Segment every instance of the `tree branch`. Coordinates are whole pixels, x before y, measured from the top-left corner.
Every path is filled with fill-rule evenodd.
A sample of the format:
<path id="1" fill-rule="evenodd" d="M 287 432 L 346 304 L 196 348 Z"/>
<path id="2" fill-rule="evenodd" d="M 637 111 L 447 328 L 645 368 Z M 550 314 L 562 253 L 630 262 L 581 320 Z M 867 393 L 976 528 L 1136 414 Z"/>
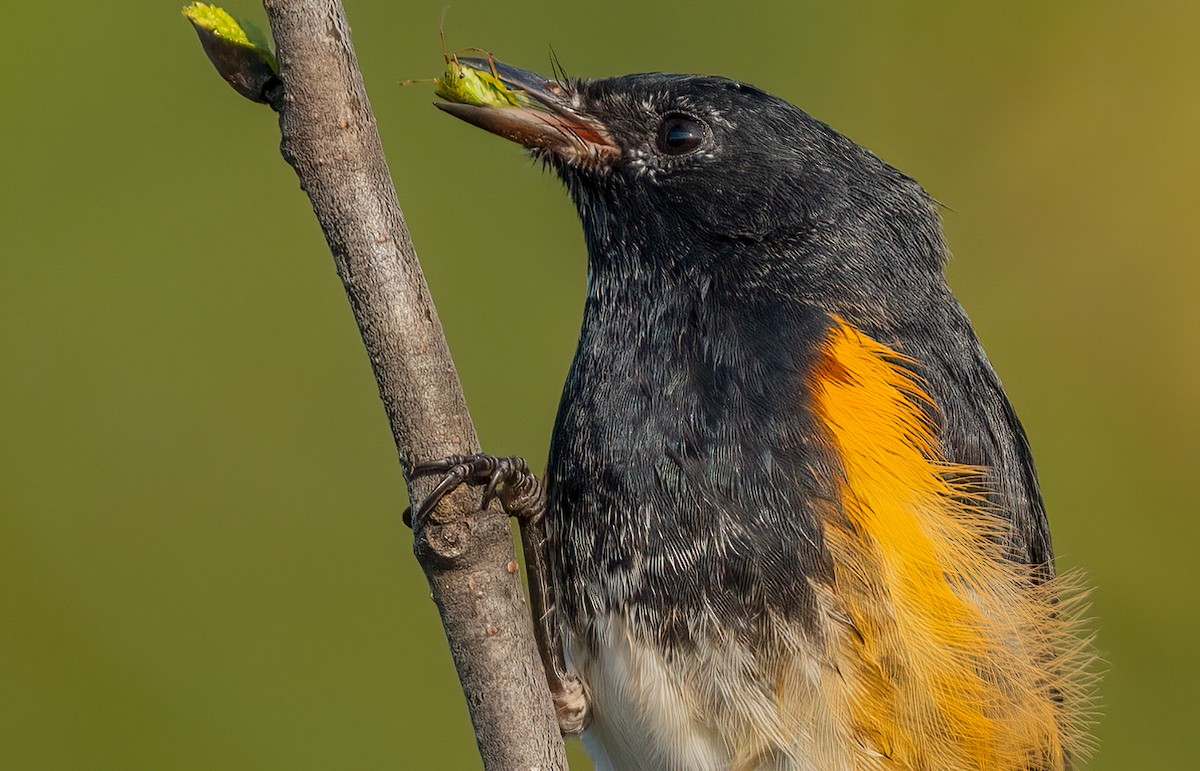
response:
<path id="1" fill-rule="evenodd" d="M 243 95 L 268 102 L 279 114 L 283 157 L 294 167 L 326 237 L 368 353 L 404 471 L 411 500 L 420 501 L 433 483 L 412 480 L 408 473 L 416 461 L 477 452 L 479 448 L 456 371 L 398 203 L 355 56 L 341 3 L 336 0 L 264 0 L 276 46 L 278 82 L 246 53 L 213 56 L 212 47 L 228 45 L 197 29 L 214 64 Z M 566 769 L 565 752 L 520 585 L 508 519 L 496 504 L 480 513 L 478 496 L 463 488 L 446 499 L 428 520 L 414 522 L 414 551 L 431 587 L 466 697 L 485 769 Z M 250 61 L 259 70 L 246 75 L 242 61 Z"/>

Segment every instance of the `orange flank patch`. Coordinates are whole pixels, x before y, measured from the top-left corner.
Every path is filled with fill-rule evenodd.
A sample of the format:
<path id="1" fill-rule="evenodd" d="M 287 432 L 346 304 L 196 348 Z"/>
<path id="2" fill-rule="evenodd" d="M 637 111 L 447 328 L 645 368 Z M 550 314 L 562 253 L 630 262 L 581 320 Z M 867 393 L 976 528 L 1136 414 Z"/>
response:
<path id="1" fill-rule="evenodd" d="M 945 769 L 1058 769 L 1083 749 L 1086 685 L 1085 646 L 1077 631 L 1077 606 L 1062 578 L 1039 583 L 1030 568 L 1004 558 L 1007 522 L 986 508 L 983 469 L 946 462 L 927 410 L 935 409 L 905 357 L 838 320 L 809 379 L 816 412 L 841 460 L 841 505 L 825 521 L 827 543 L 834 562 L 834 583 L 826 601 L 830 622 L 829 653 L 837 676 L 832 683 L 863 755 L 856 768 Z"/>

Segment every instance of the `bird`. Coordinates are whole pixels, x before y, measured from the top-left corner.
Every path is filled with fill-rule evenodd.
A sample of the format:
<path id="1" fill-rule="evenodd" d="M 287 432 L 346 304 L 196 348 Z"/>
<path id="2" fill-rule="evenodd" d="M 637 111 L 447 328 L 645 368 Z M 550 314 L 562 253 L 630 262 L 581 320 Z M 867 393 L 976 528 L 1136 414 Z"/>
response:
<path id="1" fill-rule="evenodd" d="M 503 90 L 503 99 L 438 103 L 449 114 L 520 144 L 561 179 L 579 214 L 587 250 L 587 288 L 579 340 L 560 401 L 544 483 L 518 458 L 459 456 L 419 464 L 414 473 L 444 477 L 419 514 L 460 484 L 483 485 L 511 511 L 545 527 L 551 645 L 561 643 L 563 666 L 578 679 L 587 708 L 575 726 L 598 769 L 858 770 L 863 769 L 1065 769 L 1089 752 L 1090 656 L 1078 580 L 1057 573 L 1045 509 L 1027 436 L 943 270 L 948 254 L 937 203 L 916 181 L 794 105 L 741 81 L 721 77 L 651 73 L 595 79 L 541 76 L 486 56 L 454 60 Z"/>

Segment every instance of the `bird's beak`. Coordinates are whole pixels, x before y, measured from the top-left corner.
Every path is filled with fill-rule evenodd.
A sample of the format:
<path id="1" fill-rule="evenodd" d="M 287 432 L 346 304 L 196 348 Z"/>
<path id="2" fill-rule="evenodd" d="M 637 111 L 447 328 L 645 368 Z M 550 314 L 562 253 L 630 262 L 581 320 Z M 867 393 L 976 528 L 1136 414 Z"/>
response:
<path id="1" fill-rule="evenodd" d="M 491 58 L 456 58 L 458 64 L 502 85 L 515 104 L 496 99 L 485 104 L 454 102 L 435 103 L 438 108 L 469 123 L 530 148 L 549 152 L 574 165 L 598 166 L 620 155 L 620 149 L 602 123 L 573 106 L 573 93 L 566 85 L 531 72 L 513 67 Z"/>

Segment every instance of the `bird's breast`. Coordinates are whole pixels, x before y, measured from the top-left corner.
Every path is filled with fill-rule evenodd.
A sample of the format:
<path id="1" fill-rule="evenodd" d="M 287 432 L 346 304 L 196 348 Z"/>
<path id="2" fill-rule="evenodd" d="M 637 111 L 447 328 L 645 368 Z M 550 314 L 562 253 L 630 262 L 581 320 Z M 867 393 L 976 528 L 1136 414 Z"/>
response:
<path id="1" fill-rule="evenodd" d="M 822 453 L 800 383 L 803 330 L 791 334 L 779 325 L 801 326 L 801 314 L 761 321 L 776 333 L 764 335 L 741 319 L 738 326 L 669 304 L 652 319 L 588 318 L 564 392 L 554 434 L 548 477 L 553 541 L 563 582 L 561 603 L 569 619 L 582 621 L 618 610 L 638 634 L 652 636 L 666 646 L 686 645 L 712 625 L 739 626 L 748 637 L 760 633 L 759 620 L 769 611 L 800 622 L 812 610 L 811 579 L 827 572 L 815 506 L 834 493 L 814 475 Z"/>

